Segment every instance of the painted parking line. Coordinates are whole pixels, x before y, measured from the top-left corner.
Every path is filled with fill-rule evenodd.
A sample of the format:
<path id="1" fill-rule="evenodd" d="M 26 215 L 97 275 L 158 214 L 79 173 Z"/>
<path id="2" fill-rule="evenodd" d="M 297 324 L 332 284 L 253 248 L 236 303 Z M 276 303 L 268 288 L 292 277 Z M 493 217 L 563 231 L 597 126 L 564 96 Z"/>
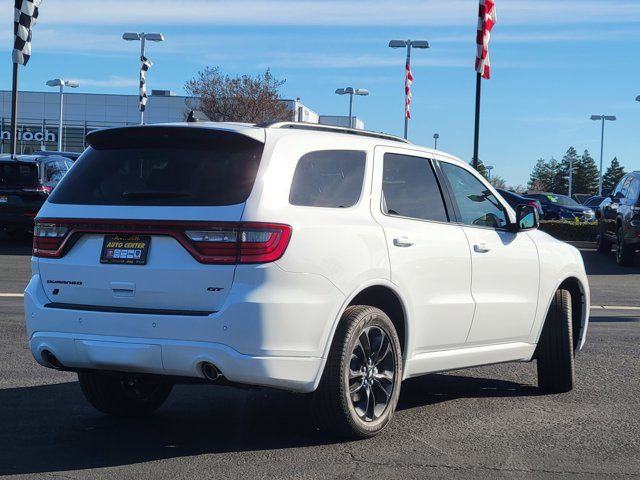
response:
<path id="1" fill-rule="evenodd" d="M 593 310 L 617 310 L 636 311 L 640 311 L 640 306 L 621 306 L 601 305 L 592 305 L 591 308 Z"/>
<path id="2" fill-rule="evenodd" d="M 25 295 L 22 293 L 0 293 L 0 298 L 21 298 Z"/>

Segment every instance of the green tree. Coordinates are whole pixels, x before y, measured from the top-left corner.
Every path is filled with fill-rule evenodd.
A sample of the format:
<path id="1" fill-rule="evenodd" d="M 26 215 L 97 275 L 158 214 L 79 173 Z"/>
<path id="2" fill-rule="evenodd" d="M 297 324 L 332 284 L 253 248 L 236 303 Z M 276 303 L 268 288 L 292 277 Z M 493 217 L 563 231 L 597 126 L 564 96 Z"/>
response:
<path id="1" fill-rule="evenodd" d="M 488 174 L 488 173 L 485 166 L 481 159 L 478 159 L 478 166 L 477 170 L 483 177 L 487 178 Z M 469 164 L 469 165 L 473 166 L 473 162 L 472 160 Z"/>
<path id="2" fill-rule="evenodd" d="M 532 171 L 528 184 L 528 188 L 533 191 L 538 191 L 543 192 L 549 190 L 552 181 L 553 175 L 546 161 L 541 157 L 536 163 Z"/>
<path id="3" fill-rule="evenodd" d="M 559 162 L 554 158 L 552 157 L 548 164 L 549 169 L 550 171 L 551 179 L 548 191 L 555 193 L 565 194 L 568 190 L 568 182 L 567 175 L 568 177 L 569 164 L 566 160 L 566 158 Z"/>
<path id="4" fill-rule="evenodd" d="M 615 156 L 610 165 L 605 172 L 603 178 L 603 190 L 613 190 L 622 177 L 626 174 L 624 167 L 620 163 L 616 156 Z"/>
<path id="5" fill-rule="evenodd" d="M 573 192 L 576 193 L 590 194 L 592 195 L 597 193 L 599 180 L 599 171 L 595 161 L 586 149 L 583 154 L 574 165 L 573 186 Z"/>

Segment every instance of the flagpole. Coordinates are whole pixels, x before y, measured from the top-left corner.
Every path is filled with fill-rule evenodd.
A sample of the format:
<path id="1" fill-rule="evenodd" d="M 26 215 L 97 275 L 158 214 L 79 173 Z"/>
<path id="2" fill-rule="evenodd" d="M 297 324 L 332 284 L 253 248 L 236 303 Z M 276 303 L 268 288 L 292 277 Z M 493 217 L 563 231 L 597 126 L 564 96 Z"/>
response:
<path id="1" fill-rule="evenodd" d="M 476 93 L 475 116 L 474 143 L 473 164 L 473 168 L 477 170 L 478 168 L 479 135 L 480 117 L 481 95 L 482 74 L 477 72 L 476 77 Z"/>
<path id="2" fill-rule="evenodd" d="M 11 125 L 10 152 L 12 160 L 16 160 L 17 131 L 17 121 L 18 99 L 18 63 L 13 62 L 12 98 Z"/>

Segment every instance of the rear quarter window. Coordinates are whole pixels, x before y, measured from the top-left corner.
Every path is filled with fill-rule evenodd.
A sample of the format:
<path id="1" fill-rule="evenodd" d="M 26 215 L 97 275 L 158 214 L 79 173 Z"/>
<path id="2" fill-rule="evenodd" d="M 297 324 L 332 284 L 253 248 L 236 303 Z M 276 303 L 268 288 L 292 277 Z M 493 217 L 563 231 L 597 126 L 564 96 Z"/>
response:
<path id="1" fill-rule="evenodd" d="M 289 201 L 291 205 L 332 208 L 347 208 L 356 204 L 361 196 L 363 185 L 366 161 L 366 153 L 362 151 L 338 150 L 324 150 L 307 153 L 300 158 L 295 169 L 289 196 Z"/>
<path id="2" fill-rule="evenodd" d="M 240 134 L 204 128 L 186 127 L 132 127 L 95 132 L 87 138 L 91 146 L 83 154 L 64 177 L 48 200 L 54 204 L 185 206 L 218 206 L 244 203 L 250 194 L 254 184 L 263 149 L 262 143 Z"/>

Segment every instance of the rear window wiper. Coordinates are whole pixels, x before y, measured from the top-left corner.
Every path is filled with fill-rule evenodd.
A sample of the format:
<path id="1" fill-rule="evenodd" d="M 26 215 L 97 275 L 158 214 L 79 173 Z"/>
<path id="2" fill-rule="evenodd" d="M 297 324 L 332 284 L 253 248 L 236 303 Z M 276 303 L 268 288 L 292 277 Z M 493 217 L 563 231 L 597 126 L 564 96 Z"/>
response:
<path id="1" fill-rule="evenodd" d="M 143 191 L 125 191 L 122 196 L 126 199 L 135 199 L 158 198 L 173 198 L 190 197 L 191 195 L 185 192 L 175 191 L 152 191 L 147 190 Z"/>

